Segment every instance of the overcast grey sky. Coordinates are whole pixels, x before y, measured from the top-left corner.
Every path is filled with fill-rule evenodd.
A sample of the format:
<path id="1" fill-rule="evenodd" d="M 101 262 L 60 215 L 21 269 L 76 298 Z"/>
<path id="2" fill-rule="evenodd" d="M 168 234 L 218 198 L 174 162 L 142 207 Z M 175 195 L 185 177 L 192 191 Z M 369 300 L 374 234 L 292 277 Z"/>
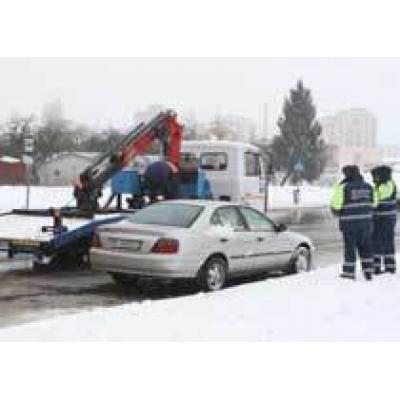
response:
<path id="1" fill-rule="evenodd" d="M 281 110 L 284 98 L 300 77 L 306 86 L 311 89 L 319 116 L 327 115 L 347 107 L 365 107 L 375 114 L 378 120 L 378 141 L 382 144 L 400 144 L 398 101 L 400 90 L 400 58 L 361 58 L 355 59 L 333 58 L 220 58 L 33 58 L 1 58 L 0 63 L 0 122 L 4 121 L 12 112 L 40 114 L 44 104 L 55 99 L 62 100 L 66 117 L 76 121 L 99 127 L 112 124 L 122 128 L 131 124 L 135 111 L 144 109 L 150 104 L 162 104 L 182 112 L 193 112 L 199 120 L 212 118 L 216 112 L 236 114 L 259 121 L 261 104 L 268 103 L 270 128 L 275 130 L 275 123 Z"/>

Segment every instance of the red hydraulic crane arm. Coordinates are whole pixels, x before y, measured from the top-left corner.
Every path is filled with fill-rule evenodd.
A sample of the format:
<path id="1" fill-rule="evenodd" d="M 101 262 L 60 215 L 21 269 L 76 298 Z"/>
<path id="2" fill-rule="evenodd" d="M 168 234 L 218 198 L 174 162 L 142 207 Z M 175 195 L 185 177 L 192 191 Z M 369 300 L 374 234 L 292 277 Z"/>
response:
<path id="1" fill-rule="evenodd" d="M 167 157 L 169 162 L 173 163 L 177 169 L 179 169 L 181 150 L 181 144 L 182 140 L 183 132 L 182 126 L 178 123 L 175 116 L 170 116 L 166 121 L 167 129 L 170 136 L 170 140 L 168 148 L 168 152 Z"/>
<path id="2" fill-rule="evenodd" d="M 164 154 L 165 160 L 174 164 L 178 169 L 179 167 L 181 146 L 182 134 L 182 126 L 177 121 L 177 116 L 174 114 L 169 114 L 162 120 L 160 124 L 142 135 L 136 140 L 126 146 L 121 152 L 121 158 L 120 158 L 122 167 L 126 167 L 135 156 L 145 153 L 156 139 L 160 140 L 162 144 L 166 144 L 166 154 Z"/>
<path id="3" fill-rule="evenodd" d="M 121 152 L 120 160 L 122 168 L 126 167 L 129 163 L 135 156 L 143 154 L 150 147 L 154 140 L 154 131 L 150 131 L 145 134 L 141 136 L 138 140 L 132 143 L 128 146 L 124 148 Z"/>

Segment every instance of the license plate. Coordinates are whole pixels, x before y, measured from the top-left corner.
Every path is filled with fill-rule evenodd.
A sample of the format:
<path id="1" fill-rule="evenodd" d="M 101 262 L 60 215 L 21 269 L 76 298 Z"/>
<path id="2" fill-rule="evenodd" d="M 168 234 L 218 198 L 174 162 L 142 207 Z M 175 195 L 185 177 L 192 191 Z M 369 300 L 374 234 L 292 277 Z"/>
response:
<path id="1" fill-rule="evenodd" d="M 141 249 L 142 245 L 142 241 L 138 240 L 132 240 L 118 239 L 114 241 L 113 242 L 113 247 L 117 249 L 121 249 L 133 251 L 138 251 Z"/>

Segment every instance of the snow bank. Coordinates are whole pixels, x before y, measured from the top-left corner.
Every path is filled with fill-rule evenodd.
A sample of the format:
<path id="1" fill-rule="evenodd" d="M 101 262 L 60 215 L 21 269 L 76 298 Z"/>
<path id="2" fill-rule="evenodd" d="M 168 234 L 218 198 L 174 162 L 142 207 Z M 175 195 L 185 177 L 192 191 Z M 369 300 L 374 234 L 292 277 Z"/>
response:
<path id="1" fill-rule="evenodd" d="M 69 206 L 75 205 L 75 201 L 73 197 L 73 191 L 72 187 L 56 187 L 34 186 L 31 187 L 30 204 L 30 208 L 43 208 Z M 0 186 L 0 212 L 6 212 L 16 208 L 25 208 L 26 204 L 26 188 L 23 186 Z M 325 206 L 329 203 L 329 199 L 331 192 L 328 188 L 322 188 L 315 186 L 302 186 L 300 190 L 301 205 L 306 207 L 311 206 Z M 283 187 L 277 186 L 271 186 L 269 191 L 270 195 L 269 200 L 269 207 L 273 209 L 276 208 L 286 208 L 294 206 L 293 199 L 293 191 L 296 187 L 287 186 Z M 109 189 L 105 188 L 103 196 L 103 202 L 109 197 Z M 263 204 L 263 199 L 261 195 L 258 203 Z"/>
<path id="2" fill-rule="evenodd" d="M 30 208 L 40 208 L 59 207 L 67 205 L 73 205 L 73 196 L 72 198 L 73 191 L 71 187 L 54 187 L 32 186 L 30 194 Z M 26 186 L 0 186 L 0 212 L 6 212 L 12 209 L 22 208 L 26 207 Z"/>
<path id="3" fill-rule="evenodd" d="M 299 187 L 300 191 L 300 201 L 299 205 L 302 207 L 326 207 L 329 203 L 332 192 L 331 188 L 304 185 Z M 294 203 L 293 194 L 297 187 L 293 186 L 286 186 L 282 187 L 278 186 L 271 186 L 269 190 L 268 209 L 290 208 L 297 207 Z M 264 200 L 261 195 L 258 201 L 258 207 L 263 209 Z"/>
<path id="4" fill-rule="evenodd" d="M 30 194 L 30 209 L 39 208 L 44 208 L 70 206 L 75 206 L 75 200 L 73 196 L 73 186 L 63 187 L 32 186 Z M 24 208 L 26 207 L 26 186 L 0 186 L 0 212 L 6 212 L 13 209 Z M 107 187 L 103 194 L 103 198 L 108 198 L 109 190 Z"/>
<path id="5" fill-rule="evenodd" d="M 201 294 L 171 299 L 148 301 L 110 308 L 100 308 L 94 311 L 59 317 L 53 319 L 0 330 L 0 340 L 31 341 L 53 340 L 60 341 L 88 340 L 93 341 L 109 340 L 116 341 L 230 341 L 234 340 L 245 341 L 325 341 L 400 340 L 400 280 L 398 275 L 381 275 L 371 282 L 364 281 L 361 277 L 356 281 L 348 281 L 338 278 L 339 266 L 334 266 L 302 275 L 274 278 L 229 288 L 216 293 Z"/>

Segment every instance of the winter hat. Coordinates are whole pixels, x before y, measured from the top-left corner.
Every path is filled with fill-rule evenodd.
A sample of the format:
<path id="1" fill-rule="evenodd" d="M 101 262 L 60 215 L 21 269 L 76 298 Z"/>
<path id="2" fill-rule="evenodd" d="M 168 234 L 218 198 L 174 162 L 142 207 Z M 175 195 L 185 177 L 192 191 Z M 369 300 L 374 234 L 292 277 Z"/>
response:
<path id="1" fill-rule="evenodd" d="M 384 165 L 383 164 L 380 168 L 381 179 L 383 183 L 385 183 L 392 179 L 392 171 L 391 167 Z"/>
<path id="2" fill-rule="evenodd" d="M 357 165 L 347 165 L 342 168 L 342 172 L 345 177 L 345 179 L 353 179 L 361 175 L 358 167 Z"/>

